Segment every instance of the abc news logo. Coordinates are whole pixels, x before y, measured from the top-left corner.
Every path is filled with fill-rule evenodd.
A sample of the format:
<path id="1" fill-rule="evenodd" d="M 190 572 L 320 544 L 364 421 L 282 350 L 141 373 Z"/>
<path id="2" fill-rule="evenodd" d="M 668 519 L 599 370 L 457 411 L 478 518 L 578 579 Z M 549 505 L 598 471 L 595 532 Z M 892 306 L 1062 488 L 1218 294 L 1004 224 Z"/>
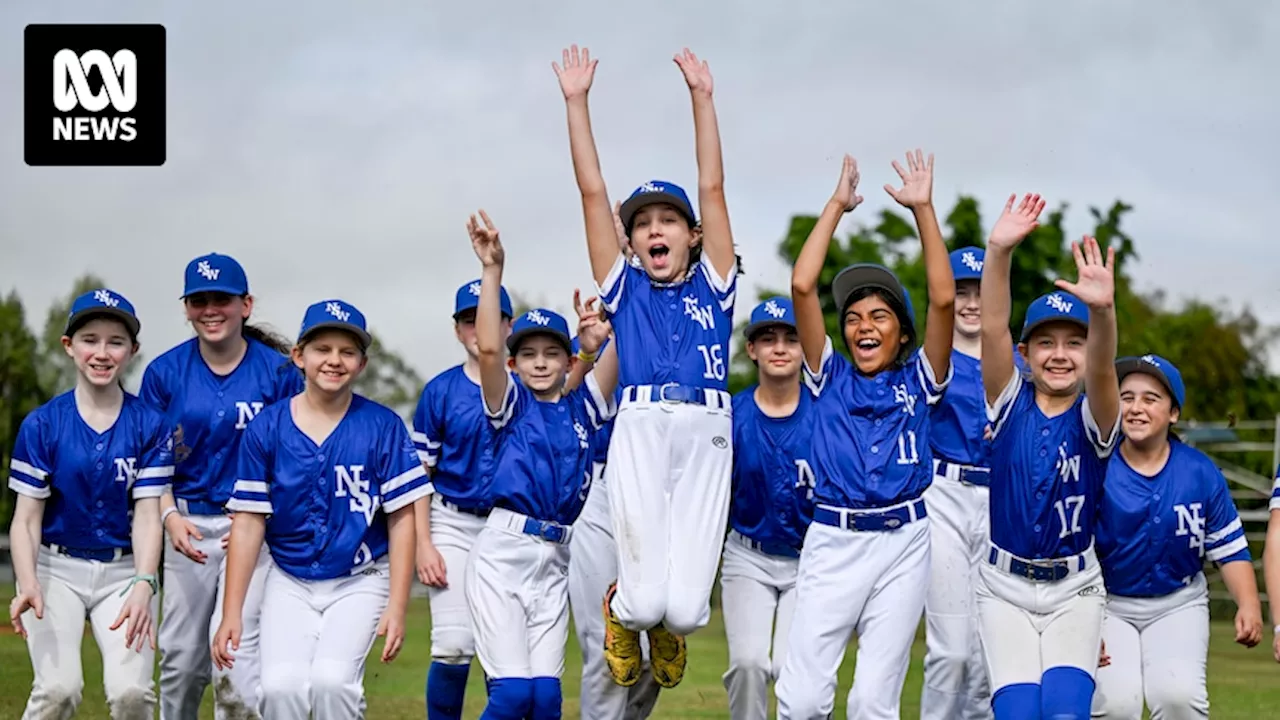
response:
<path id="1" fill-rule="evenodd" d="M 165 108 L 165 31 L 162 25 L 28 25 L 25 34 L 25 158 L 28 165 L 67 166 L 163 166 L 166 152 Z"/>

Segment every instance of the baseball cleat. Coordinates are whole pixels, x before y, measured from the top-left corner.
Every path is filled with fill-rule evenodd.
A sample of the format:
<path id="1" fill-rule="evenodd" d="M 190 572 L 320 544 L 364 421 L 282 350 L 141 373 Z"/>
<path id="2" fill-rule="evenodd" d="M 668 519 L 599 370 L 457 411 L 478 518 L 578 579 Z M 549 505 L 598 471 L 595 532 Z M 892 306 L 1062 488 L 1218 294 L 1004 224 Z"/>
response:
<path id="1" fill-rule="evenodd" d="M 660 624 L 647 631 L 650 649 L 650 663 L 655 681 L 663 688 L 672 688 L 679 684 L 684 676 L 687 660 L 687 653 L 685 637 L 671 633 L 664 625 Z"/>
<path id="2" fill-rule="evenodd" d="M 604 597 L 602 610 L 605 622 L 604 647 L 605 658 L 611 675 L 615 682 L 621 686 L 628 687 L 635 685 L 640 677 L 642 666 L 642 654 L 639 639 L 639 633 L 623 626 L 611 609 L 611 602 L 616 592 L 617 586 L 616 582 L 611 584 Z"/>

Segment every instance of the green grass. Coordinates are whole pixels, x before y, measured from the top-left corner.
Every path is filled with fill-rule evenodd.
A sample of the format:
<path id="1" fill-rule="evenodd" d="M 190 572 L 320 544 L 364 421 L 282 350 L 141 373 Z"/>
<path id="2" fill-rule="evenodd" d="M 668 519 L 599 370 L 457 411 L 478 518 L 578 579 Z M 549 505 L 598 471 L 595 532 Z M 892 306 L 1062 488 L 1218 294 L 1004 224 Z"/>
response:
<path id="1" fill-rule="evenodd" d="M 1213 715 L 1218 720 L 1270 717 L 1280 705 L 1280 670 L 1271 658 L 1267 645 L 1248 650 L 1234 644 L 1229 623 L 1213 624 L 1209 662 L 1209 686 Z M 388 666 L 379 663 L 380 643 L 373 649 L 365 683 L 370 719 L 424 718 L 423 685 L 429 661 L 429 616 L 425 600 L 415 600 L 411 606 L 406 646 L 398 660 Z M 720 680 L 727 663 L 727 649 L 719 613 L 714 613 L 710 626 L 689 638 L 689 670 L 681 686 L 662 694 L 654 718 L 728 718 L 726 695 Z M 8 631 L 0 635 L 0 718 L 20 717 L 31 684 L 31 668 L 24 642 Z M 77 719 L 107 719 L 102 689 L 100 656 L 90 634 L 86 633 L 84 652 L 86 670 L 84 699 Z M 564 681 L 564 717 L 577 719 L 581 655 L 571 632 Z M 913 650 L 913 660 L 903 693 L 903 718 L 917 717 L 922 674 L 923 630 Z M 477 718 L 484 706 L 483 680 L 478 665 L 474 666 L 468 691 L 465 718 Z M 841 669 L 836 716 L 844 717 L 844 699 L 852 679 L 853 663 L 851 652 Z M 213 717 L 208 693 L 201 719 Z"/>

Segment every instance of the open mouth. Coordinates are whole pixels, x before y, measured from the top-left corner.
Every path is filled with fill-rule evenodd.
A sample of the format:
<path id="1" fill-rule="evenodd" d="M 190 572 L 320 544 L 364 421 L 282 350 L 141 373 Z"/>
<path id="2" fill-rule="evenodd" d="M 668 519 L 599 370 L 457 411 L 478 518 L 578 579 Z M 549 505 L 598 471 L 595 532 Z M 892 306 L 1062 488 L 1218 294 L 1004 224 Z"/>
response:
<path id="1" fill-rule="evenodd" d="M 968 311 L 959 313 L 959 317 L 968 322 L 975 323 L 980 322 L 981 316 L 979 312 L 966 312 Z"/>
<path id="2" fill-rule="evenodd" d="M 200 323 L 207 331 L 212 332 L 219 330 L 225 325 L 225 320 L 222 318 L 214 318 L 212 319 L 202 319 Z"/>
<path id="3" fill-rule="evenodd" d="M 650 247 L 649 252 L 650 257 L 655 267 L 665 267 L 668 261 L 670 250 L 668 246 L 662 243 L 656 243 Z"/>
<path id="4" fill-rule="evenodd" d="M 114 366 L 94 363 L 90 363 L 88 366 L 90 370 L 96 374 L 103 375 L 109 374 L 113 369 Z"/>

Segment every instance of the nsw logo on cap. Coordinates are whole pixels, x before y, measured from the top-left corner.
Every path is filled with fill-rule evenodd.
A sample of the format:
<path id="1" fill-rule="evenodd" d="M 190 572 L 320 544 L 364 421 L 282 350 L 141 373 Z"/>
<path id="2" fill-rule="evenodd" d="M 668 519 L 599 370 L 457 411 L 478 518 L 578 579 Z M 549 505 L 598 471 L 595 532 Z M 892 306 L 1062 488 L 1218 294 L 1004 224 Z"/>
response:
<path id="1" fill-rule="evenodd" d="M 351 313 L 347 310 L 338 302 L 334 301 L 326 302 L 325 311 L 340 321 L 345 323 L 350 321 Z"/>
<path id="2" fill-rule="evenodd" d="M 217 280 L 221 271 L 221 269 L 213 268 L 207 260 L 200 260 L 197 265 L 197 272 L 207 280 Z"/>
<path id="3" fill-rule="evenodd" d="M 106 307 L 110 307 L 114 308 L 119 306 L 119 300 L 108 291 L 104 289 L 94 291 L 93 296 L 94 300 Z"/>
<path id="4" fill-rule="evenodd" d="M 1053 293 L 1046 297 L 1045 304 L 1050 308 L 1064 314 L 1072 312 L 1073 303 L 1069 301 L 1057 293 Z"/>
<path id="5" fill-rule="evenodd" d="M 961 256 L 961 262 L 972 271 L 981 272 L 983 268 L 983 261 L 977 259 L 976 255 L 972 252 L 964 252 Z"/>
<path id="6" fill-rule="evenodd" d="M 543 314 L 537 309 L 529 311 L 526 315 L 526 319 L 531 322 L 541 326 L 547 326 L 550 322 L 550 318 Z"/>
<path id="7" fill-rule="evenodd" d="M 783 318 L 786 314 L 786 310 L 778 305 L 775 301 L 771 300 L 765 303 L 764 309 L 766 313 L 775 318 Z"/>

